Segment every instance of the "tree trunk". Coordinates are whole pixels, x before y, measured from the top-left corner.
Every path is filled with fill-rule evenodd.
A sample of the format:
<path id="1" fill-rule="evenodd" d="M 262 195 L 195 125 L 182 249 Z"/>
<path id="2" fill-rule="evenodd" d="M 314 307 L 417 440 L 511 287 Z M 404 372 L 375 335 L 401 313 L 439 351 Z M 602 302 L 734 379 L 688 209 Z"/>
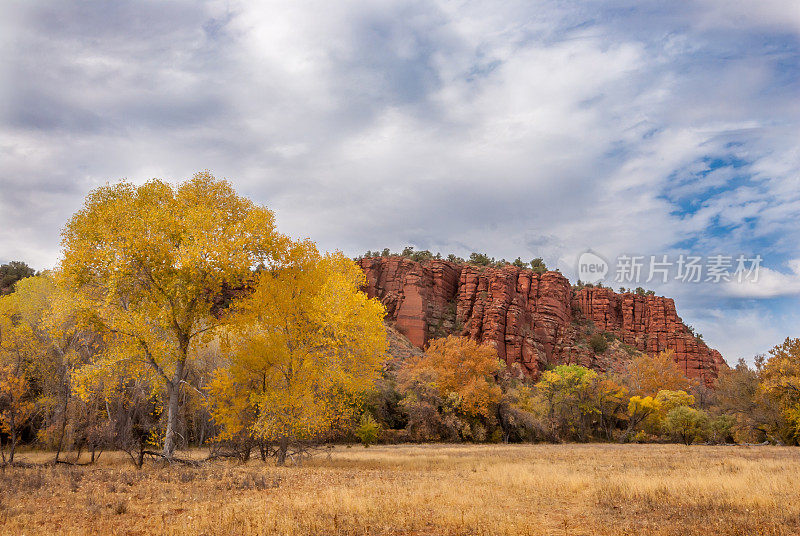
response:
<path id="1" fill-rule="evenodd" d="M 163 450 L 164 457 L 168 459 L 172 459 L 175 448 L 175 437 L 177 428 L 177 424 L 179 404 L 179 399 L 180 383 L 173 381 L 167 385 L 168 395 L 168 402 L 167 425 L 165 435 Z"/>
<path id="2" fill-rule="evenodd" d="M 58 445 L 55 456 L 54 464 L 58 463 L 61 452 L 63 448 L 65 432 L 67 423 L 67 415 L 69 400 L 69 386 L 67 385 L 65 390 L 64 399 L 63 397 L 64 402 L 61 409 L 62 411 L 62 420 L 59 438 Z"/>
<path id="3" fill-rule="evenodd" d="M 285 464 L 288 448 L 288 440 L 286 437 L 282 437 L 279 441 L 279 446 L 277 454 L 277 466 L 284 466 Z"/>
<path id="4" fill-rule="evenodd" d="M 12 432 L 10 445 L 8 461 L 9 465 L 13 463 L 14 459 L 17 442 L 17 434 L 15 428 Z"/>

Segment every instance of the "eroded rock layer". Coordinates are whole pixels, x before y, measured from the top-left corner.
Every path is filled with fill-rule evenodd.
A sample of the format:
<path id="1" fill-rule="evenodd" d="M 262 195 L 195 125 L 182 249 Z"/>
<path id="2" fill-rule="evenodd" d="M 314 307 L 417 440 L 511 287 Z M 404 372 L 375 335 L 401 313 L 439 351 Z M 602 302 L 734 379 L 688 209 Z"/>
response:
<path id="1" fill-rule="evenodd" d="M 593 329 L 613 333 L 624 343 L 643 352 L 654 353 L 669 349 L 674 350 L 676 361 L 687 376 L 711 383 L 725 364 L 720 354 L 693 335 L 678 316 L 672 298 L 615 293 L 607 288 L 584 288 L 575 292 L 567 279 L 558 272 L 539 273 L 510 266 L 495 268 L 461 265 L 439 260 L 420 263 L 401 257 L 361 258 L 360 264 L 367 277 L 366 291 L 370 297 L 376 297 L 386 306 L 388 318 L 399 332 L 419 348 L 424 348 L 430 339 L 450 334 L 457 334 L 492 344 L 507 364 L 519 363 L 529 374 L 536 375 L 549 364 L 576 363 L 602 370 L 618 366 L 613 356 L 596 355 L 586 343 L 586 324 L 593 324 Z"/>
<path id="2" fill-rule="evenodd" d="M 694 378 L 716 379 L 719 368 L 726 366 L 724 360 L 719 352 L 710 348 L 699 338 L 692 333 L 677 314 L 673 299 L 657 296 L 643 296 L 630 293 L 618 294 L 607 288 L 582 288 L 576 296 L 582 314 L 594 323 L 596 329 L 615 333 L 626 343 L 644 352 L 655 353 L 671 348 L 675 353 L 675 360 L 687 376 Z"/>

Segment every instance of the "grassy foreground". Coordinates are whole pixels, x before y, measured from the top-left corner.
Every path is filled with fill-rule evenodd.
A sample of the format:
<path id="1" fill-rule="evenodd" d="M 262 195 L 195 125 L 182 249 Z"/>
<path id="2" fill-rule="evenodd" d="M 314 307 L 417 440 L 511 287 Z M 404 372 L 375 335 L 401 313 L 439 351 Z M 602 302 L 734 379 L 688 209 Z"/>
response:
<path id="1" fill-rule="evenodd" d="M 96 466 L 16 467 L 0 472 L 0 534 L 285 534 L 289 535 L 344 534 L 458 535 L 462 534 L 669 535 L 715 534 L 719 535 L 800 534 L 800 449 L 783 447 L 720 447 L 665 445 L 593 445 L 420 445 L 337 448 L 292 467 L 279 468 L 256 461 L 243 465 L 218 461 L 198 467 L 151 465 L 137 471 L 119 455 L 105 453 Z M 21 457 L 29 462 L 45 461 L 44 454 L 28 453 Z"/>

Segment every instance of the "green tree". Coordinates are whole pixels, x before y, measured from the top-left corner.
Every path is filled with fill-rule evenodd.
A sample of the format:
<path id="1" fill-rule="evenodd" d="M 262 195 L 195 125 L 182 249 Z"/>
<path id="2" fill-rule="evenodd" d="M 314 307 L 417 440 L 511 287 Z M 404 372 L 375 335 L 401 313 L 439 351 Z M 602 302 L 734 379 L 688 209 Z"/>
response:
<path id="1" fill-rule="evenodd" d="M 23 279 L 34 275 L 36 272 L 25 263 L 20 261 L 12 261 L 6 264 L 0 265 L 0 295 L 5 295 L 13 292 L 15 283 Z"/>
<path id="2" fill-rule="evenodd" d="M 536 258 L 530 261 L 530 265 L 532 270 L 537 273 L 543 273 L 547 271 L 547 267 L 545 263 L 542 258 Z"/>
<path id="3" fill-rule="evenodd" d="M 683 442 L 684 444 L 689 445 L 695 440 L 701 437 L 708 422 L 708 417 L 704 412 L 684 405 L 674 407 L 668 411 L 664 419 L 663 425 L 665 432 Z"/>
<path id="4" fill-rule="evenodd" d="M 486 254 L 475 252 L 471 253 L 469 258 L 468 263 L 479 266 L 489 266 L 493 264 L 493 259 L 489 258 Z"/>
<path id="5" fill-rule="evenodd" d="M 718 444 L 726 443 L 731 439 L 735 439 L 734 437 L 737 421 L 733 415 L 721 414 L 709 418 L 708 429 L 709 440 L 713 443 Z"/>

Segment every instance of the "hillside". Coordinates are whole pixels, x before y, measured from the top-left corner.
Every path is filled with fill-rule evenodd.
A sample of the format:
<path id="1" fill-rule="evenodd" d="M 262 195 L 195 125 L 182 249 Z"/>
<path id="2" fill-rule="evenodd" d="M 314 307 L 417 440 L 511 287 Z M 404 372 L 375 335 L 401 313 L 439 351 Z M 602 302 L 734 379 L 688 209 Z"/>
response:
<path id="1" fill-rule="evenodd" d="M 398 256 L 362 258 L 359 262 L 367 277 L 366 293 L 381 300 L 387 310 L 387 320 L 416 347 L 423 348 L 429 340 L 450 334 L 456 334 L 492 344 L 507 364 L 519 363 L 528 374 L 536 376 L 546 367 L 557 364 L 576 363 L 598 370 L 618 369 L 636 351 L 652 353 L 673 349 L 676 361 L 687 376 L 712 384 L 720 369 L 727 366 L 719 352 L 710 348 L 688 328 L 677 314 L 674 301 L 665 297 L 628 293 L 620 294 L 606 288 L 573 288 L 567 278 L 555 271 L 540 273 L 510 265 L 502 267 L 483 267 L 434 259 L 421 262 Z M 600 332 L 610 344 L 602 351 L 593 349 L 590 337 Z"/>

